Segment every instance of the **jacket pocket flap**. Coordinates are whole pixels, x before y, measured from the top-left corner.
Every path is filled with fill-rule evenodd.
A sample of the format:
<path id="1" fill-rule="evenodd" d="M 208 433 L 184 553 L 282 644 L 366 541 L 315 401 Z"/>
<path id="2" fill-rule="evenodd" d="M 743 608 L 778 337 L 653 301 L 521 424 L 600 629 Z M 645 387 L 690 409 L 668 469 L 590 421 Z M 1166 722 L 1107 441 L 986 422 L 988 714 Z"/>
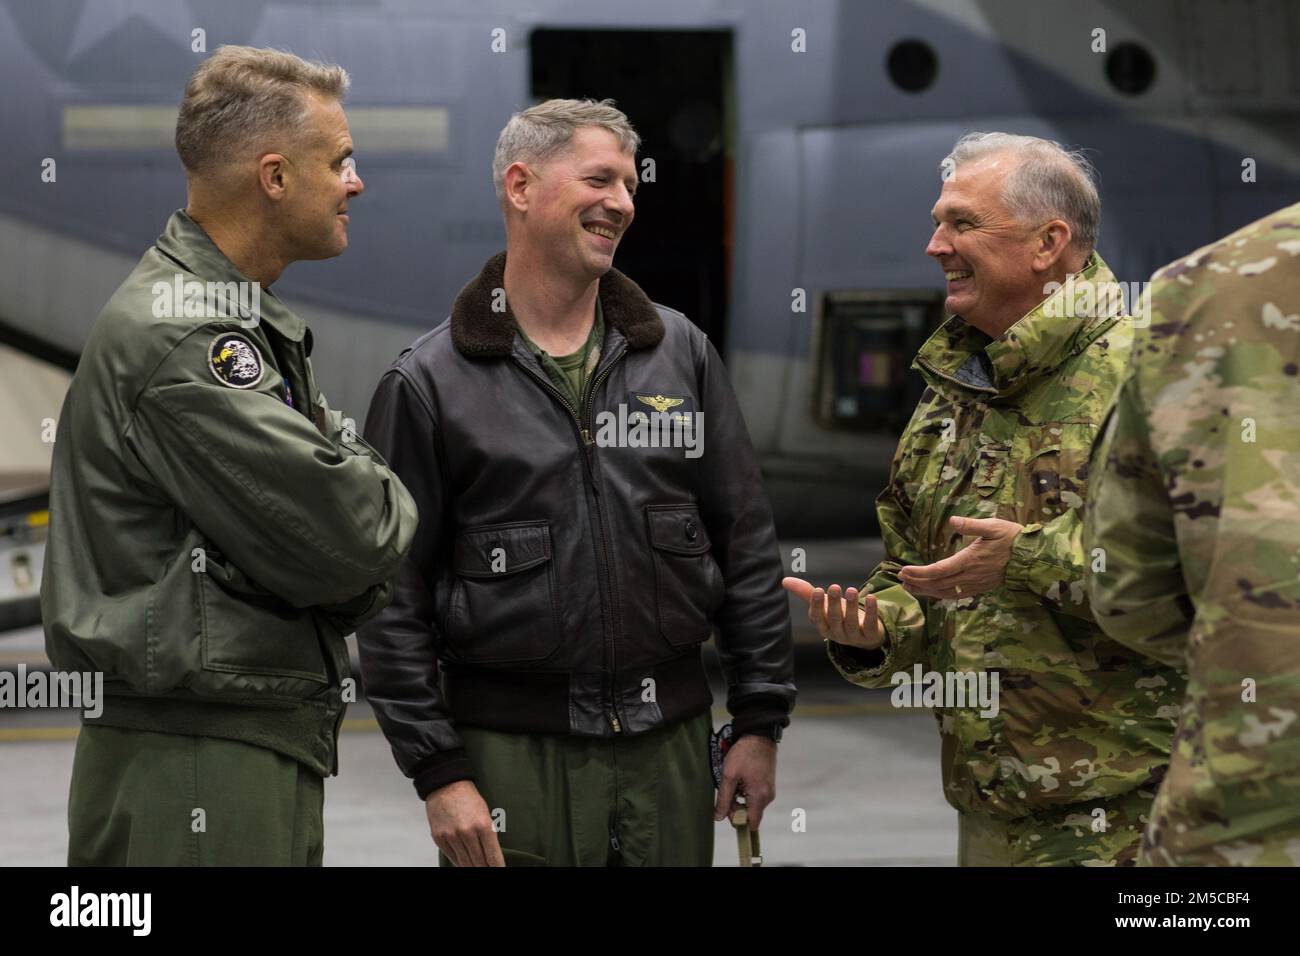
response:
<path id="1" fill-rule="evenodd" d="M 513 574 L 539 565 L 551 559 L 552 554 L 548 522 L 521 522 L 481 527 L 463 531 L 457 536 L 454 547 L 454 568 L 458 575 L 469 577 L 492 577 Z"/>
<path id="2" fill-rule="evenodd" d="M 691 506 L 651 506 L 647 510 L 650 538 L 653 547 L 660 550 L 683 555 L 694 555 L 708 552 L 711 547 L 707 532 L 699 516 L 698 508 Z"/>
<path id="3" fill-rule="evenodd" d="M 1063 446 L 1059 443 L 1055 443 L 1030 448 L 1025 457 L 1025 462 L 1031 462 L 1040 457 L 1051 454 L 1061 454 Z"/>

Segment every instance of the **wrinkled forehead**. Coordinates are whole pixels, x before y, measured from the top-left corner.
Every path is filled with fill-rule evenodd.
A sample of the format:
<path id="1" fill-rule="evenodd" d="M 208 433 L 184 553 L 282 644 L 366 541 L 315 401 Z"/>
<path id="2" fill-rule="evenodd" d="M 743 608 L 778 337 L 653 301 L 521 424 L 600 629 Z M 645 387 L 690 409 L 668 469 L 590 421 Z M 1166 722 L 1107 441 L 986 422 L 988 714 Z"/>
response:
<path id="1" fill-rule="evenodd" d="M 940 196 L 932 211 L 935 218 L 941 218 L 944 212 L 959 209 L 965 211 L 1004 210 L 1002 195 L 1006 177 L 1019 163 L 1019 158 L 1009 152 L 998 152 L 969 161 L 957 167 L 943 185 Z"/>

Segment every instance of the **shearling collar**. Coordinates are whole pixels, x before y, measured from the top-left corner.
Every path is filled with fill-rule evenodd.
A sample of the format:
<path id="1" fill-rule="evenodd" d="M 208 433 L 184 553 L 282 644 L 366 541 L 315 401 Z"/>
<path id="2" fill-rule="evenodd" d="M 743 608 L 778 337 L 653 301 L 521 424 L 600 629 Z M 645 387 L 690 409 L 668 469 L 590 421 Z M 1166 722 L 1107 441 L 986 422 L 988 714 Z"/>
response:
<path id="1" fill-rule="evenodd" d="M 490 258 L 480 274 L 460 291 L 454 303 L 451 315 L 451 330 L 453 342 L 460 353 L 468 358 L 507 357 L 513 352 L 517 324 L 507 301 L 505 312 L 493 311 L 494 290 L 504 289 L 505 251 Z M 638 286 L 616 269 L 612 269 L 600 279 L 598 294 L 606 323 L 622 333 L 631 349 L 646 348 L 659 344 L 664 334 L 663 323 L 650 300 Z"/>

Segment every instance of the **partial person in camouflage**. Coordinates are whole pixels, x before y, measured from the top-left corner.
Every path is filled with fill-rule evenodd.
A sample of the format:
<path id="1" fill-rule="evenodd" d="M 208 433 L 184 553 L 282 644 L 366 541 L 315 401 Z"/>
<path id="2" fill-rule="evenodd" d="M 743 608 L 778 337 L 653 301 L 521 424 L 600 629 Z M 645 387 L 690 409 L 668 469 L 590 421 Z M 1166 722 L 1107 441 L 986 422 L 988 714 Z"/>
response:
<path id="1" fill-rule="evenodd" d="M 944 168 L 949 175 L 933 212 L 935 230 L 926 252 L 946 270 L 949 318 L 923 345 L 913 366 L 928 384 L 893 459 L 889 484 L 876 501 L 886 556 L 861 589 L 821 588 L 787 577 L 786 588 L 806 600 L 834 665 L 849 681 L 871 689 L 914 680 L 914 667 L 970 686 L 981 680 L 997 689 L 995 707 L 982 708 L 948 695 L 935 710 L 942 738 L 944 794 L 959 813 L 959 862 L 963 865 L 1130 865 L 1136 861 L 1141 829 L 1165 768 L 1184 682 L 1177 672 L 1109 640 L 1096 626 L 1083 586 L 1089 560 L 1080 541 L 1089 449 L 1125 365 L 1133 334 L 1117 282 L 1094 248 L 1101 205 L 1086 161 L 1049 141 L 1000 133 L 974 133 L 959 140 Z"/>
<path id="2" fill-rule="evenodd" d="M 1099 625 L 1115 640 L 1190 675 L 1169 772 L 1161 785 L 1143 841 L 1141 863 L 1156 865 L 1300 865 L 1300 479 L 1300 205 L 1285 208 L 1156 272 L 1149 291 L 1151 323 L 1137 328 L 1133 357 L 1092 458 L 1097 478 L 1086 510 L 1085 539 L 1105 560 L 1086 582 Z"/>

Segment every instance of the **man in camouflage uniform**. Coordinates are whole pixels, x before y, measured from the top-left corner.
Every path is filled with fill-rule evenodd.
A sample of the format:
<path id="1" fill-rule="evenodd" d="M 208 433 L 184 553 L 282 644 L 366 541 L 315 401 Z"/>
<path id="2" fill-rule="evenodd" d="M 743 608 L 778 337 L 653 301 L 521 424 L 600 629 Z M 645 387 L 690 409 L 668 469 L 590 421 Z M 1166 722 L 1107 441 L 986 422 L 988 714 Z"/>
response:
<path id="1" fill-rule="evenodd" d="M 927 251 L 946 271 L 950 318 L 923 344 L 914 364 L 928 385 L 897 449 L 888 485 L 876 502 L 886 555 L 862 589 L 821 589 L 788 577 L 787 588 L 806 600 L 835 666 L 850 682 L 873 689 L 913 679 L 913 667 L 999 688 L 993 711 L 949 695 L 936 710 L 942 736 L 944 795 L 959 812 L 959 862 L 963 865 L 1131 865 L 1136 858 L 1141 828 L 1166 765 L 1183 682 L 1176 672 L 1107 639 L 1097 628 L 1083 588 L 1088 559 L 1081 546 L 1081 508 L 1087 493 L 1087 458 L 1098 424 L 1122 373 L 1133 335 L 1114 278 L 1094 249 L 1100 204 L 1085 161 L 1046 140 L 990 132 L 963 137 L 953 150 Z M 856 625 L 844 619 L 846 606 L 856 608 Z"/>
<path id="2" fill-rule="evenodd" d="M 1150 324 L 1137 328 L 1133 358 L 1094 454 L 1096 482 L 1086 510 L 1085 541 L 1103 551 L 1106 565 L 1086 579 L 1100 626 L 1114 639 L 1159 661 L 1188 670 L 1189 680 L 1169 772 L 1160 787 L 1143 842 L 1141 862 L 1160 865 L 1300 865 L 1300 461 L 1300 204 L 1283 209 L 1156 272 L 1150 288 Z"/>

